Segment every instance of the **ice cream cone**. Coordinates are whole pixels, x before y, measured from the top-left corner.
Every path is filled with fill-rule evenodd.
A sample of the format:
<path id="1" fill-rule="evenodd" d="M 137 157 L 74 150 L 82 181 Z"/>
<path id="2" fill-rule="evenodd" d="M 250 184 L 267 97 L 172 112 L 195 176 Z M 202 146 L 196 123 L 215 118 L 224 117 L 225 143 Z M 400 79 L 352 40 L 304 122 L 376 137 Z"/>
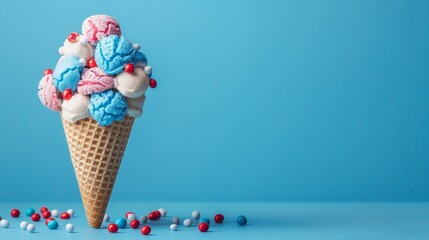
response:
<path id="1" fill-rule="evenodd" d="M 101 226 L 122 159 L 134 121 L 134 118 L 127 115 L 122 121 L 116 121 L 110 125 L 105 127 L 100 126 L 95 120 L 90 117 L 80 120 L 75 123 L 69 122 L 62 118 L 63 125 L 72 161 L 79 187 L 88 222 L 91 227 L 98 228 Z"/>

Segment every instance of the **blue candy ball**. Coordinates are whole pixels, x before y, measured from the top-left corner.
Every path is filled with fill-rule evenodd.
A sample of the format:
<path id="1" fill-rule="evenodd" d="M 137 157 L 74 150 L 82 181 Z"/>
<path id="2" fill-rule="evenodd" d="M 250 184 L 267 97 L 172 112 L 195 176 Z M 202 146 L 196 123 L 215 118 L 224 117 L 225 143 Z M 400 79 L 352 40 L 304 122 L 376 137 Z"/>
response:
<path id="1" fill-rule="evenodd" d="M 52 220 L 50 221 L 49 221 L 47 226 L 48 226 L 49 229 L 57 229 L 58 227 L 58 222 L 56 220 Z"/>
<path id="2" fill-rule="evenodd" d="M 200 223 L 204 222 L 208 224 L 209 226 L 210 224 L 210 220 L 207 218 L 200 218 Z"/>
<path id="3" fill-rule="evenodd" d="M 245 216 L 241 215 L 237 217 L 237 223 L 240 225 L 246 225 L 247 223 L 247 218 Z"/>
<path id="4" fill-rule="evenodd" d="M 119 218 L 117 219 L 116 219 L 115 223 L 118 227 L 119 228 L 125 228 L 127 224 L 127 220 L 124 218 Z"/>
<path id="5" fill-rule="evenodd" d="M 26 211 L 26 216 L 31 217 L 31 214 L 32 216 L 35 212 L 34 208 L 28 208 Z"/>

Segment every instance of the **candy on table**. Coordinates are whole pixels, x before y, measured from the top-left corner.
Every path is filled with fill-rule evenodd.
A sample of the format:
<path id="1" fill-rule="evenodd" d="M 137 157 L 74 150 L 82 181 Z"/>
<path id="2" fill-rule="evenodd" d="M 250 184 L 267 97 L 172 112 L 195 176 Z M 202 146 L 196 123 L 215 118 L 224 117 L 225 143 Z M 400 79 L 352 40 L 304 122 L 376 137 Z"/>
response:
<path id="1" fill-rule="evenodd" d="M 127 220 L 124 218 L 118 218 L 115 220 L 115 225 L 116 223 L 117 227 L 121 228 L 125 228 L 127 224 Z"/>
<path id="2" fill-rule="evenodd" d="M 135 219 L 131 221 L 130 224 L 131 228 L 135 229 L 139 228 L 140 224 L 140 221 L 136 219 Z"/>
<path id="3" fill-rule="evenodd" d="M 74 228 L 73 224 L 70 223 L 66 224 L 66 228 L 65 226 L 66 231 L 70 233 L 74 231 Z"/>
<path id="4" fill-rule="evenodd" d="M 170 225 L 170 229 L 173 231 L 176 231 L 178 228 L 178 224 L 173 223 L 173 224 Z"/>
<path id="5" fill-rule="evenodd" d="M 105 214 L 103 218 L 104 223 L 105 222 L 108 222 L 110 220 L 110 216 L 107 214 Z"/>
<path id="6" fill-rule="evenodd" d="M 31 233 L 33 233 L 35 230 L 35 225 L 30 223 L 30 224 L 27 225 L 27 231 Z"/>
<path id="7" fill-rule="evenodd" d="M 20 211 L 17 209 L 12 209 L 11 212 L 11 217 L 16 218 L 20 216 Z"/>
<path id="8" fill-rule="evenodd" d="M 172 223 L 175 224 L 179 224 L 180 223 L 180 219 L 177 217 L 173 217 L 172 219 Z"/>
<path id="9" fill-rule="evenodd" d="M 40 214 L 36 213 L 32 214 L 31 217 L 32 221 L 37 222 L 39 221 L 41 217 Z"/>
<path id="10" fill-rule="evenodd" d="M 200 214 L 199 211 L 195 210 L 194 210 L 191 215 L 193 217 L 191 218 L 198 219 L 200 218 Z"/>
<path id="11" fill-rule="evenodd" d="M 157 210 L 161 213 L 161 217 L 165 217 L 167 214 L 167 213 L 166 209 L 162 208 L 160 208 Z"/>
<path id="12" fill-rule="evenodd" d="M 8 228 L 9 226 L 9 221 L 5 219 L 1 219 L 3 220 L 0 220 L 0 227 L 3 228 Z"/>
<path id="13" fill-rule="evenodd" d="M 148 216 L 149 220 L 155 221 L 159 219 L 161 217 L 161 213 L 160 212 L 156 210 L 157 211 L 154 211 L 150 213 L 149 214 Z"/>
<path id="14" fill-rule="evenodd" d="M 202 232 L 207 232 L 209 228 L 209 224 L 208 224 L 205 222 L 201 222 L 198 226 L 199 231 Z"/>
<path id="15" fill-rule="evenodd" d="M 217 223 L 222 223 L 224 220 L 224 216 L 221 214 L 216 214 L 214 217 L 214 221 Z"/>
<path id="16" fill-rule="evenodd" d="M 51 212 L 47 211 L 44 211 L 42 214 L 43 218 L 46 219 L 50 217 L 51 217 Z"/>
<path id="17" fill-rule="evenodd" d="M 43 205 L 40 209 L 40 213 L 44 213 L 43 212 L 48 210 L 48 208 L 44 206 Z"/>
<path id="18" fill-rule="evenodd" d="M 73 217 L 74 215 L 74 210 L 72 209 L 68 209 L 66 212 L 71 216 L 69 217 Z"/>
<path id="19" fill-rule="evenodd" d="M 70 214 L 66 212 L 62 212 L 60 215 L 60 218 L 63 219 L 70 219 Z"/>
<path id="20" fill-rule="evenodd" d="M 141 233 L 144 235 L 149 235 L 151 231 L 151 227 L 146 225 L 141 228 Z"/>
<path id="21" fill-rule="evenodd" d="M 247 223 L 247 218 L 245 216 L 241 215 L 237 217 L 237 224 L 242 225 L 246 225 Z"/>
<path id="22" fill-rule="evenodd" d="M 51 220 L 56 220 L 54 218 L 50 217 L 51 218 L 47 218 L 45 221 L 45 222 L 46 227 Z"/>
<path id="23" fill-rule="evenodd" d="M 187 227 L 188 227 L 192 226 L 192 222 L 193 223 L 191 219 L 186 219 L 183 221 L 183 225 Z"/>
<path id="24" fill-rule="evenodd" d="M 137 219 L 136 215 L 133 213 L 128 213 L 130 214 L 126 215 L 127 220 L 130 221 Z"/>
<path id="25" fill-rule="evenodd" d="M 203 222 L 208 223 L 206 224 L 210 225 L 210 220 L 207 218 L 200 218 L 200 223 Z"/>
<path id="26" fill-rule="evenodd" d="M 148 220 L 148 216 L 144 215 L 143 216 L 142 215 L 140 219 L 142 223 L 144 223 L 148 222 L 149 218 Z"/>
<path id="27" fill-rule="evenodd" d="M 59 211 L 57 209 L 53 209 L 51 212 L 51 216 L 54 218 L 58 217 L 59 215 Z"/>
<path id="28" fill-rule="evenodd" d="M 154 211 L 154 212 L 156 215 L 156 220 L 160 219 L 161 217 L 161 212 L 157 210 Z"/>
<path id="29" fill-rule="evenodd" d="M 57 229 L 58 227 L 58 222 L 56 220 L 52 220 L 48 222 L 47 227 L 50 229 Z"/>
<path id="30" fill-rule="evenodd" d="M 27 226 L 28 226 L 28 222 L 26 221 L 22 221 L 20 224 L 20 229 L 22 230 L 26 230 Z"/>
<path id="31" fill-rule="evenodd" d="M 112 233 L 116 233 L 118 230 L 118 226 L 114 223 L 112 223 L 108 225 L 107 230 Z"/>
<path id="32" fill-rule="evenodd" d="M 28 208 L 26 211 L 26 216 L 31 217 L 31 214 L 32 216 L 35 212 L 35 209 L 33 208 Z"/>

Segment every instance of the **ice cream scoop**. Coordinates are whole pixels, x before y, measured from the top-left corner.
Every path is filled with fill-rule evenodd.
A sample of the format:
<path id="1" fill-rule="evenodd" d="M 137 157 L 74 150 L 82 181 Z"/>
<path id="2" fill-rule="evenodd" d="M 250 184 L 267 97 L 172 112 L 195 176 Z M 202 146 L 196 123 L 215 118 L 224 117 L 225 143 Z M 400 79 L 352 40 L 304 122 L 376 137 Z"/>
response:
<path id="1" fill-rule="evenodd" d="M 116 35 L 121 36 L 121 30 L 119 25 L 117 21 L 113 17 L 106 15 L 94 15 L 87 18 L 83 21 L 82 28 L 82 32 L 87 38 L 89 43 L 94 45 L 100 40 L 104 37 L 112 35 Z"/>
<path id="2" fill-rule="evenodd" d="M 65 40 L 63 45 L 59 50 L 60 53 L 64 56 L 71 56 L 75 57 L 79 59 L 82 58 L 86 60 L 86 61 L 90 60 L 93 56 L 93 45 L 89 44 L 87 39 L 84 35 L 80 35 L 76 33 L 71 33 L 67 39 Z"/>
<path id="3" fill-rule="evenodd" d="M 128 105 L 125 99 L 119 92 L 112 90 L 108 90 L 100 93 L 94 93 L 91 95 L 89 109 L 90 114 L 93 118 L 93 119 L 97 121 L 100 126 L 105 126 L 109 125 L 114 121 L 119 121 L 123 120 L 126 114 Z"/>
<path id="4" fill-rule="evenodd" d="M 83 69 L 82 63 L 80 62 L 78 58 L 71 56 L 63 56 L 59 61 L 53 72 L 53 81 L 58 91 L 62 92 L 67 89 L 71 89 L 73 92 L 76 90 L 78 82 L 79 82 L 81 73 L 82 73 Z"/>
<path id="5" fill-rule="evenodd" d="M 97 43 L 94 54 L 94 57 L 98 67 L 107 74 L 111 75 L 115 75 L 123 71 L 124 66 L 128 63 L 134 62 L 135 60 L 136 51 L 133 46 L 134 45 L 122 36 L 120 37 L 116 35 L 112 35 L 103 38 Z"/>
<path id="6" fill-rule="evenodd" d="M 142 97 L 134 98 L 126 98 L 127 103 L 128 105 L 127 114 L 132 117 L 137 118 L 141 116 L 143 112 L 143 107 L 146 97 L 145 95 L 140 96 Z"/>
<path id="7" fill-rule="evenodd" d="M 117 90 L 123 95 L 130 98 L 135 98 L 139 97 L 143 95 L 147 89 L 149 85 L 149 77 L 143 69 L 139 67 L 135 67 L 133 72 L 129 73 L 124 71 L 117 75 L 114 80 L 114 85 Z"/>
<path id="8" fill-rule="evenodd" d="M 62 106 L 61 104 L 62 110 L 62 117 L 66 120 L 72 123 L 76 122 L 89 116 L 89 111 L 88 107 L 90 103 L 90 98 L 87 96 L 81 94 L 75 93 L 71 98 L 71 99 L 67 101 L 63 101 Z"/>
<path id="9" fill-rule="evenodd" d="M 95 92 L 102 92 L 109 89 L 113 88 L 114 80 L 112 76 L 105 74 L 102 70 L 97 67 L 86 69 L 85 69 L 81 75 L 81 79 L 78 83 L 77 90 L 78 93 L 85 95 L 90 95 Z"/>
<path id="10" fill-rule="evenodd" d="M 39 98 L 43 105 L 44 105 L 48 108 L 54 111 L 59 111 L 60 109 L 61 104 L 62 100 L 60 97 L 60 95 L 57 91 L 55 86 L 53 82 L 53 78 L 52 74 L 48 74 L 44 76 L 43 76 L 39 83 L 38 88 L 38 94 Z"/>

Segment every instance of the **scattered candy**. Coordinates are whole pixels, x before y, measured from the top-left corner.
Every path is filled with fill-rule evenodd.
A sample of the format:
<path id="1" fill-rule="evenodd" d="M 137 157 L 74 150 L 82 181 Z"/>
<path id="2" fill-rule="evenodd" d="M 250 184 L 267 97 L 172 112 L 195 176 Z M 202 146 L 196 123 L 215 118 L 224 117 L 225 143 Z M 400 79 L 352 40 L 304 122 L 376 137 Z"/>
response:
<path id="1" fill-rule="evenodd" d="M 209 225 L 205 222 L 201 222 L 198 226 L 199 231 L 202 232 L 207 232 L 209 228 Z"/>
<path id="2" fill-rule="evenodd" d="M 161 214 L 161 217 L 165 217 L 167 215 L 167 211 L 163 208 L 159 208 L 158 210 Z"/>
<path id="3" fill-rule="evenodd" d="M 130 224 L 131 228 L 135 229 L 139 228 L 140 224 L 140 221 L 135 219 L 131 221 Z"/>
<path id="4" fill-rule="evenodd" d="M 16 218 L 20 216 L 20 211 L 17 209 L 12 209 L 11 212 L 11 217 Z"/>
<path id="5" fill-rule="evenodd" d="M 103 220 L 104 222 L 108 222 L 110 220 L 110 216 L 107 214 L 105 214 Z"/>
<path id="6" fill-rule="evenodd" d="M 241 215 L 237 217 L 237 223 L 240 225 L 246 225 L 247 223 L 247 218 L 245 216 Z"/>
<path id="7" fill-rule="evenodd" d="M 46 227 L 51 220 L 56 220 L 54 218 L 50 217 L 51 218 L 47 218 L 45 221 L 45 222 Z"/>
<path id="8" fill-rule="evenodd" d="M 200 218 L 200 223 L 203 222 L 208 223 L 206 224 L 210 225 L 210 220 L 207 218 Z"/>
<path id="9" fill-rule="evenodd" d="M 28 224 L 27 227 L 27 231 L 31 233 L 33 233 L 35 230 L 35 225 L 33 224 Z"/>
<path id="10" fill-rule="evenodd" d="M 134 71 L 134 65 L 130 63 L 127 63 L 124 68 L 124 71 L 128 73 L 133 73 Z"/>
<path id="11" fill-rule="evenodd" d="M 192 218 L 197 219 L 201 218 L 200 217 L 200 213 L 196 210 L 192 212 Z"/>
<path id="12" fill-rule="evenodd" d="M 149 84 L 151 88 L 156 88 L 157 86 L 157 81 L 154 79 L 150 79 L 150 80 Z"/>
<path id="13" fill-rule="evenodd" d="M 47 226 L 48 226 L 49 229 L 57 229 L 58 227 L 58 222 L 56 220 L 52 220 L 50 221 L 49 221 Z"/>
<path id="14" fill-rule="evenodd" d="M 144 235 L 149 235 L 151 231 L 151 227 L 146 225 L 147 226 L 143 226 L 141 229 L 141 233 Z"/>
<path id="15" fill-rule="evenodd" d="M 40 214 L 36 213 L 32 214 L 31 217 L 32 221 L 37 222 L 39 221 L 41 217 Z"/>
<path id="16" fill-rule="evenodd" d="M 46 75 L 52 74 L 53 72 L 53 70 L 48 68 L 48 69 L 45 70 L 43 75 L 45 76 Z"/>
<path id="17" fill-rule="evenodd" d="M 72 209 L 69 209 L 66 211 L 71 217 L 74 216 L 74 210 Z"/>
<path id="18" fill-rule="evenodd" d="M 161 217 L 161 212 L 157 210 L 154 211 L 154 212 L 156 216 L 156 220 L 160 219 Z"/>
<path id="19" fill-rule="evenodd" d="M 148 222 L 148 217 L 146 215 L 142 215 L 144 216 L 141 216 L 141 222 L 144 223 Z"/>
<path id="20" fill-rule="evenodd" d="M 116 233 L 118 230 L 118 226 L 116 224 L 112 223 L 108 225 L 107 230 L 112 233 Z"/>
<path id="21" fill-rule="evenodd" d="M 180 223 L 180 219 L 177 217 L 173 217 L 172 219 L 172 223 L 175 224 L 179 224 Z"/>
<path id="22" fill-rule="evenodd" d="M 176 231 L 178 228 L 178 224 L 174 224 L 174 223 L 170 225 L 170 229 L 173 231 Z"/>
<path id="23" fill-rule="evenodd" d="M 20 229 L 25 230 L 26 230 L 27 226 L 28 226 L 28 222 L 26 221 L 22 221 L 20 224 Z"/>
<path id="24" fill-rule="evenodd" d="M 217 223 L 222 223 L 224 220 L 224 216 L 221 214 L 216 214 L 214 217 L 214 221 Z"/>
<path id="25" fill-rule="evenodd" d="M 66 212 L 64 212 L 60 214 L 60 218 L 63 219 L 70 219 L 70 214 Z"/>
<path id="26" fill-rule="evenodd" d="M 150 220 L 154 221 L 157 220 L 157 214 L 155 212 L 151 212 L 151 214 L 150 212 L 148 216 L 149 220 Z"/>
<path id="27" fill-rule="evenodd" d="M 31 217 L 31 215 L 35 213 L 35 212 L 34 208 L 28 208 L 26 211 L 26 216 Z"/>
<path id="28" fill-rule="evenodd" d="M 127 220 L 124 218 L 119 218 L 115 220 L 115 224 L 120 228 L 125 228 L 127 223 Z"/>
<path id="29" fill-rule="evenodd" d="M 127 217 L 126 217 L 128 221 L 131 221 L 136 219 L 137 218 L 135 214 L 134 213 L 130 213 L 130 215 L 129 213 Z"/>
<path id="30" fill-rule="evenodd" d="M 74 231 L 74 226 L 70 223 L 68 223 L 65 228 L 67 232 L 71 233 L 72 232 Z"/>
<path id="31" fill-rule="evenodd" d="M 55 209 L 54 208 L 51 212 L 51 216 L 54 218 L 58 217 L 59 215 L 59 211 Z"/>
<path id="32" fill-rule="evenodd" d="M 192 222 L 193 223 L 191 219 L 186 219 L 183 221 L 183 225 L 187 227 L 188 227 L 192 226 Z"/>
<path id="33" fill-rule="evenodd" d="M 0 227 L 3 228 L 8 228 L 9 226 L 9 221 L 5 219 L 2 219 L 0 222 Z"/>
<path id="34" fill-rule="evenodd" d="M 43 205 L 40 209 L 40 213 L 44 213 L 43 212 L 48 210 L 48 208 L 44 206 Z"/>
<path id="35" fill-rule="evenodd" d="M 44 211 L 42 214 L 43 218 L 46 219 L 51 217 L 51 213 L 48 211 Z"/>

